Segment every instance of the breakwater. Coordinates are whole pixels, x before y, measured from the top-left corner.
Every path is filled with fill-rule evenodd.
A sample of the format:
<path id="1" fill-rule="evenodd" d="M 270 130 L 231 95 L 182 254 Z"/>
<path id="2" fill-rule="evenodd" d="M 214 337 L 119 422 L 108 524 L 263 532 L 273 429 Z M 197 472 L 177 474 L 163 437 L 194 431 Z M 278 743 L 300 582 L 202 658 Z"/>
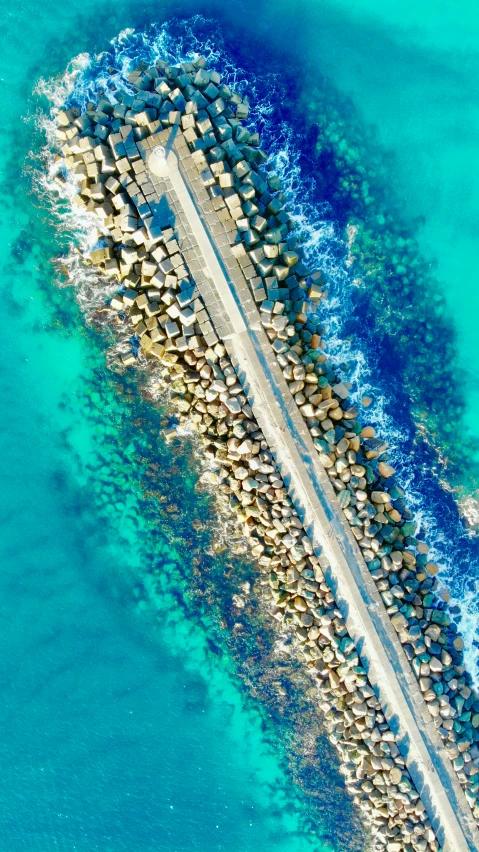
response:
<path id="1" fill-rule="evenodd" d="M 479 817 L 477 798 L 479 703 L 462 664 L 462 643 L 447 613 L 447 594 L 437 596 L 437 566 L 427 560 L 427 545 L 414 537 L 415 525 L 387 458 L 387 446 L 347 403 L 350 387 L 338 380 L 322 349 L 318 308 L 326 284 L 320 272 L 306 269 L 277 176 L 267 169 L 267 154 L 261 150 L 259 137 L 242 126 L 249 104 L 226 87 L 201 57 L 176 69 L 160 62 L 153 67 L 140 66 L 113 99 L 102 98 L 81 115 L 73 109 L 58 113 L 59 165 L 80 182 L 74 203 L 97 218 L 101 242 L 90 254 L 88 261 L 120 284 L 111 302 L 112 320 L 132 333 L 121 359 L 125 368 L 144 358 L 154 359 L 180 415 L 206 437 L 205 453 L 215 470 L 209 477 L 233 507 L 270 586 L 276 618 L 292 626 L 317 681 L 326 721 L 343 759 L 348 786 L 371 825 L 377 847 L 389 850 L 463 848 L 475 843 L 473 819 Z M 445 801 L 439 802 L 426 747 L 411 731 L 424 721 L 417 715 L 424 710 L 431 720 L 425 735 L 431 761 L 440 760 Z M 394 659 L 380 658 L 383 641 Z"/>

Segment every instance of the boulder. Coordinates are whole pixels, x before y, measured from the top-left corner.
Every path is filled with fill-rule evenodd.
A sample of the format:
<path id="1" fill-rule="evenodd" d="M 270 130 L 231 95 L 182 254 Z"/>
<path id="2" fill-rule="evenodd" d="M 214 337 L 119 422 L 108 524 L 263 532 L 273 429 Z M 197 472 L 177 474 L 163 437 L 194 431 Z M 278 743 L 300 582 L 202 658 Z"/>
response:
<path id="1" fill-rule="evenodd" d="M 371 499 L 374 503 L 381 504 L 385 504 L 390 502 L 390 496 L 387 492 L 381 491 L 373 491 L 371 494 Z"/>
<path id="2" fill-rule="evenodd" d="M 399 633 L 407 629 L 408 627 L 408 622 L 404 615 L 400 613 L 396 613 L 391 617 L 391 621 L 396 631 Z"/>
<path id="3" fill-rule="evenodd" d="M 378 465 L 378 470 L 380 474 L 383 478 L 388 478 L 394 475 L 396 471 L 393 467 L 385 462 L 380 461 Z"/>

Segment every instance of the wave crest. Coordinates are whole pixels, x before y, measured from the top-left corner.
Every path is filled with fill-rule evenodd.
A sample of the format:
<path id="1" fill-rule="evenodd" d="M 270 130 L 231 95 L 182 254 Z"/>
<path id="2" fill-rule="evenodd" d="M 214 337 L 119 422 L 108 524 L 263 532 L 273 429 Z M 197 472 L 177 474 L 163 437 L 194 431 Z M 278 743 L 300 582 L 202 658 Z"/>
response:
<path id="1" fill-rule="evenodd" d="M 329 297 L 322 309 L 321 318 L 326 328 L 327 351 L 345 380 L 353 383 L 352 400 L 357 405 L 365 394 L 373 398 L 366 419 L 389 443 L 389 456 L 421 530 L 431 547 L 431 557 L 442 566 L 441 578 L 449 585 L 456 618 L 464 634 L 468 667 L 478 686 L 477 665 L 479 657 L 479 552 L 476 533 L 479 528 L 479 501 L 468 497 L 460 503 L 461 516 L 445 483 L 440 481 L 440 465 L 435 470 L 429 453 L 420 450 L 427 437 L 426 429 L 418 429 L 396 417 L 394 398 L 377 384 L 368 356 L 347 333 L 348 318 L 354 310 L 354 294 L 360 282 L 354 277 L 351 251 L 357 236 L 357 226 L 351 225 L 344 239 L 336 223 L 328 200 L 319 201 L 314 177 L 303 169 L 302 160 L 308 150 L 308 143 L 297 129 L 283 119 L 279 105 L 284 94 L 281 78 L 273 71 L 242 67 L 226 48 L 221 31 L 214 22 L 198 15 L 186 21 L 176 21 L 141 32 L 128 28 L 112 40 L 109 48 L 96 57 L 81 54 L 73 59 L 62 77 L 51 81 L 40 80 L 36 94 L 48 98 L 51 105 L 50 114 L 40 114 L 39 121 L 48 141 L 43 160 L 47 166 L 43 175 L 39 171 L 40 191 L 50 196 L 54 189 L 59 203 L 51 207 L 61 232 L 70 237 L 61 265 L 89 322 L 101 322 L 110 318 L 105 303 L 117 288 L 117 284 L 103 278 L 92 268 L 85 267 L 81 256 L 89 251 L 101 235 L 91 217 L 69 205 L 76 186 L 66 175 L 60 174 L 52 153 L 55 136 L 54 114 L 65 105 L 83 107 L 102 93 L 114 101 L 116 88 L 128 88 L 127 75 L 141 59 L 151 65 L 160 57 L 178 64 L 202 54 L 220 70 L 225 81 L 235 90 L 250 97 L 250 126 L 262 134 L 262 143 L 269 155 L 268 166 L 279 174 L 309 266 L 324 271 L 330 283 Z M 118 327 L 119 340 L 111 350 L 108 360 L 113 363 L 115 354 L 127 349 L 127 332 Z M 148 392 L 159 393 L 159 375 L 151 374 Z"/>

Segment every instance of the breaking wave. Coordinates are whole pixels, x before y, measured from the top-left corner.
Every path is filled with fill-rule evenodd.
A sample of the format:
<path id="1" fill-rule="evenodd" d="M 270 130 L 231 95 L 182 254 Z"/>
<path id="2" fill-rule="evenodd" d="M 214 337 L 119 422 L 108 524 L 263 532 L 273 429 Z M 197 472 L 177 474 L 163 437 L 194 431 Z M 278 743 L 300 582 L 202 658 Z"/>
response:
<path id="1" fill-rule="evenodd" d="M 250 98 L 249 124 L 259 131 L 272 168 L 279 174 L 309 265 L 323 271 L 329 280 L 329 297 L 322 311 L 328 353 L 345 379 L 353 384 L 352 397 L 356 404 L 366 395 L 372 400 L 365 417 L 389 443 L 389 456 L 421 531 L 431 548 L 431 557 L 442 566 L 441 579 L 449 588 L 453 614 L 464 637 L 466 664 L 479 686 L 479 535 L 479 501 L 473 496 L 458 498 L 444 476 L 440 453 L 447 455 L 447 447 L 430 447 L 426 431 L 415 423 L 409 410 L 398 404 L 394 391 L 380 386 L 374 368 L 374 339 L 365 346 L 348 332 L 350 317 L 359 311 L 354 295 L 362 281 L 354 276 L 350 252 L 356 237 L 356 226 L 350 225 L 342 235 L 331 199 L 323 198 L 314 176 L 318 169 L 311 152 L 311 142 L 302 124 L 296 125 L 284 104 L 289 100 L 281 73 L 261 67 L 256 57 L 235 57 L 216 23 L 198 15 L 186 21 L 175 21 L 140 32 L 127 28 L 111 41 L 109 48 L 95 57 L 84 53 L 74 58 L 60 80 L 41 81 L 36 91 L 50 101 L 51 115 L 42 113 L 39 118 L 48 140 L 41 180 L 45 195 L 55 189 L 61 204 L 54 205 L 54 214 L 65 233 L 74 235 L 60 263 L 90 321 L 110 319 L 105 305 L 116 286 L 82 263 L 82 257 L 98 239 L 96 229 L 89 217 L 69 205 L 75 187 L 60 173 L 51 153 L 54 136 L 53 116 L 60 107 L 76 105 L 82 109 L 101 94 L 115 101 L 116 88 L 128 88 L 127 75 L 140 60 L 152 65 L 159 57 L 177 64 L 203 54 L 233 89 Z M 126 331 L 112 347 L 112 352 L 127 351 Z M 150 391 L 154 394 L 155 380 L 153 375 Z"/>

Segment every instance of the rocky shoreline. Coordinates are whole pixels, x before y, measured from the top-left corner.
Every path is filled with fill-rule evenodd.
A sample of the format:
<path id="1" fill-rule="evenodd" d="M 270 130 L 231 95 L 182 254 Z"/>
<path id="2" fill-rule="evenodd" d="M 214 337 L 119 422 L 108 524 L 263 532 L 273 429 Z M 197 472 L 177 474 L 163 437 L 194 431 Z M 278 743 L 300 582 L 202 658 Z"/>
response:
<path id="1" fill-rule="evenodd" d="M 479 824 L 479 701 L 463 663 L 463 644 L 447 611 L 447 592 L 438 593 L 438 567 L 428 559 L 428 546 L 415 537 L 416 526 L 387 457 L 387 444 L 359 420 L 359 412 L 348 404 L 350 387 L 339 379 L 323 351 L 318 307 L 327 285 L 320 272 L 310 272 L 304 263 L 278 177 L 270 171 L 257 134 L 244 127 L 249 103 L 233 93 L 201 57 L 177 68 L 160 61 L 153 67 L 140 66 L 130 74 L 125 91 L 114 91 L 80 114 L 74 107 L 57 114 L 59 183 L 68 176 L 79 182 L 74 204 L 96 217 L 100 242 L 87 259 L 100 273 L 118 279 L 118 293 L 110 300 L 111 318 L 122 329 L 131 329 L 131 341 L 121 360 L 126 368 L 144 357 L 155 360 L 180 420 L 192 425 L 204 439 L 209 482 L 230 505 L 269 586 L 275 618 L 293 627 L 308 666 L 315 675 L 329 736 L 341 755 L 347 785 L 372 831 L 376 848 L 390 851 L 440 849 L 436 835 L 342 617 L 311 542 L 307 536 L 223 342 L 220 330 L 199 292 L 200 272 L 189 235 L 163 218 L 148 172 L 148 156 L 177 127 L 188 147 L 188 160 L 222 226 L 246 280 L 281 370 L 300 411 L 411 666 L 475 818 Z"/>

